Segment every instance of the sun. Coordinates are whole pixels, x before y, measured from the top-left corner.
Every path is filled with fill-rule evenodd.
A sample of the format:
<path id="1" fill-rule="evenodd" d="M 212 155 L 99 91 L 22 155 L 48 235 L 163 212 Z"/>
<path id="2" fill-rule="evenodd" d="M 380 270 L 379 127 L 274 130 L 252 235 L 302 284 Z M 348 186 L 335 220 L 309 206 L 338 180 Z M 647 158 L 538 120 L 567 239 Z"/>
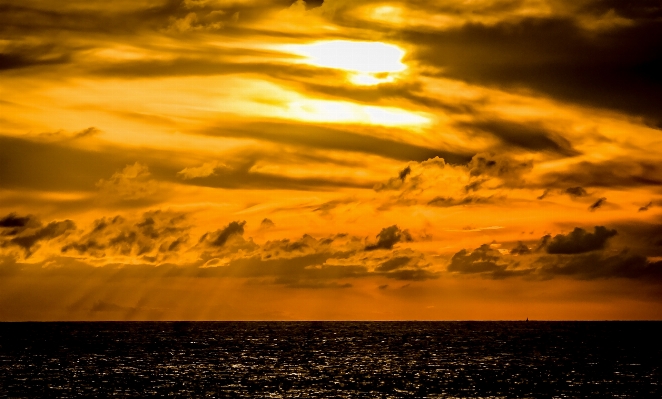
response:
<path id="1" fill-rule="evenodd" d="M 406 70 L 407 66 L 402 61 L 406 51 L 395 45 L 379 42 L 364 42 L 340 40 L 324 41 L 301 45 L 286 45 L 284 49 L 289 52 L 302 56 L 301 63 L 327 68 L 340 69 L 348 72 L 350 81 L 355 84 L 362 85 L 373 85 L 393 81 L 398 74 Z"/>

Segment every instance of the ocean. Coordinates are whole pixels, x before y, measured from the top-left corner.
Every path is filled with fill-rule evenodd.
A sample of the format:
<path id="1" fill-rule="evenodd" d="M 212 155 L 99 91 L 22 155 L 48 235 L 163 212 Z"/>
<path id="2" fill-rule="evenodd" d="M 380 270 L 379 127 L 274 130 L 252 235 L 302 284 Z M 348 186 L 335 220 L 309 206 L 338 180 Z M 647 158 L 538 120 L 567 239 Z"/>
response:
<path id="1" fill-rule="evenodd" d="M 662 322 L 459 322 L 78 322 L 0 323 L 0 397 L 140 397 L 337 398 L 662 398 Z"/>

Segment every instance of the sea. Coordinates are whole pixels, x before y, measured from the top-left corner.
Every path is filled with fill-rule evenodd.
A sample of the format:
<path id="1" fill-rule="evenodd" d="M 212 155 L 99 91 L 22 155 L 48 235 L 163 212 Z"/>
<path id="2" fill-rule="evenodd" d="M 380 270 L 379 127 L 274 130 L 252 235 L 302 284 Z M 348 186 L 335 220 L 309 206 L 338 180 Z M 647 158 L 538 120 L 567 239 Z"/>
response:
<path id="1" fill-rule="evenodd" d="M 320 322 L 0 322 L 0 397 L 70 398 L 75 397 L 313 398 L 662 398 L 662 322 L 490 322 L 467 321 L 445 322 Z"/>

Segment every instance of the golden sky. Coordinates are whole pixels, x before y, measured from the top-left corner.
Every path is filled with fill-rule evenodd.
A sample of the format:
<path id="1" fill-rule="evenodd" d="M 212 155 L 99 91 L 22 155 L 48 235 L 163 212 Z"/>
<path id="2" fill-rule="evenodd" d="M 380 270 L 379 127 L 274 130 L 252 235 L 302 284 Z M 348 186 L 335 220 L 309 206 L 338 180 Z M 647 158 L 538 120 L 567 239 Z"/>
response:
<path id="1" fill-rule="evenodd" d="M 365 1 L 329 0 L 136 0 L 106 1 L 0 0 L 0 320 L 315 320 L 600 319 L 662 319 L 662 7 L 658 1 L 577 0 Z"/>

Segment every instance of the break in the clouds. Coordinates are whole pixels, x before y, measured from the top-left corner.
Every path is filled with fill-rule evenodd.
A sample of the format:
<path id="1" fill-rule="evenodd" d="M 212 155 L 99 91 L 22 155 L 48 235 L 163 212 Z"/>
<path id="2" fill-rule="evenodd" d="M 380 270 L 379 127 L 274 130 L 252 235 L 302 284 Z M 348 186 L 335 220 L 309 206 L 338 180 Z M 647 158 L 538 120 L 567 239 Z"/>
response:
<path id="1" fill-rule="evenodd" d="M 450 2 L 310 0 L 148 0 L 116 2 L 0 0 L 0 276 L 0 320 L 116 319 L 404 319 L 597 318 L 660 318 L 660 267 L 662 259 L 662 144 L 660 140 L 662 7 L 656 1 L 567 0 Z"/>

